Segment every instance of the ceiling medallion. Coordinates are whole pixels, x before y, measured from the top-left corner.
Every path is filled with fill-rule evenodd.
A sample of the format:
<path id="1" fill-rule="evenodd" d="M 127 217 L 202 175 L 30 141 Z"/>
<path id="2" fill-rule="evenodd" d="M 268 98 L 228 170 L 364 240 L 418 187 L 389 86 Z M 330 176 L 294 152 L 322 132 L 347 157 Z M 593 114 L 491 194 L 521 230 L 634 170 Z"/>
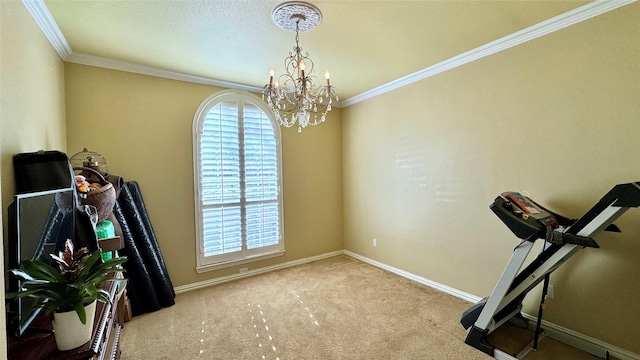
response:
<path id="1" fill-rule="evenodd" d="M 319 9 L 315 6 L 306 2 L 294 1 L 289 1 L 276 6 L 272 12 L 272 19 L 277 26 L 286 31 L 294 32 L 298 31 L 305 32 L 313 29 L 319 25 L 322 19 L 322 15 Z"/>

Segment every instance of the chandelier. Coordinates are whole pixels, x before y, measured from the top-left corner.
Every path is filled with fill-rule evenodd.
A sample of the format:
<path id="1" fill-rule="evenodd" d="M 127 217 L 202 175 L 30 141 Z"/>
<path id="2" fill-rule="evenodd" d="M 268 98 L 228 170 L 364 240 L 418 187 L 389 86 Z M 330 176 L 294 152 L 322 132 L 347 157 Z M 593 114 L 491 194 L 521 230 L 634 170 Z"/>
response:
<path id="1" fill-rule="evenodd" d="M 324 75 L 327 85 L 320 84 L 320 80 L 314 74 L 314 64 L 310 57 L 308 52 L 302 52 L 303 49 L 299 46 L 299 33 L 314 29 L 320 24 L 322 17 L 320 10 L 315 6 L 306 2 L 290 1 L 279 5 L 272 11 L 272 17 L 275 24 L 282 29 L 296 33 L 295 39 L 296 43 L 293 52 L 290 51 L 284 62 L 286 73 L 274 78 L 275 73 L 274 68 L 270 69 L 269 83 L 263 87 L 262 99 L 266 101 L 281 126 L 290 127 L 298 123 L 298 133 L 308 126 L 314 126 L 325 121 L 326 114 L 331 110 L 333 100 L 339 101 L 335 88 L 330 83 L 330 76 L 327 70 Z"/>

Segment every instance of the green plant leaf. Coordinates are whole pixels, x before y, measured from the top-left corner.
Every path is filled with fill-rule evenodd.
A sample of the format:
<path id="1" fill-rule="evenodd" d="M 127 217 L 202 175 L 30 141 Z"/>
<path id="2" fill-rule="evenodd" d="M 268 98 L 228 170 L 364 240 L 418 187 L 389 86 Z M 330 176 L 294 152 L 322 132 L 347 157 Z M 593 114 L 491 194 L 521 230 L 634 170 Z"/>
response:
<path id="1" fill-rule="evenodd" d="M 82 324 L 86 324 L 86 313 L 85 308 L 81 300 L 78 302 L 74 303 L 74 308 L 79 317 L 80 320 Z"/>
<path id="2" fill-rule="evenodd" d="M 102 283 L 113 281 L 125 281 L 127 280 L 113 277 L 109 274 L 125 271 L 121 265 L 128 259 L 124 256 L 103 261 L 99 250 L 91 254 L 84 247 L 72 255 L 69 250 L 58 257 L 52 256 L 58 261 L 64 259 L 65 265 L 58 269 L 43 262 L 35 260 L 24 260 L 19 269 L 9 270 L 12 274 L 22 280 L 20 284 L 20 291 L 7 294 L 7 298 L 28 298 L 33 299 L 32 306 L 27 311 L 31 313 L 39 308 L 43 309 L 48 316 L 54 312 L 75 311 L 82 322 L 86 324 L 86 314 L 83 305 L 96 300 L 105 303 L 111 303 L 110 293 L 98 287 Z"/>
<path id="3" fill-rule="evenodd" d="M 110 294 L 106 290 L 100 289 L 99 288 L 98 293 L 97 300 L 103 303 L 112 304 L 110 297 Z"/>
<path id="4" fill-rule="evenodd" d="M 15 276 L 20 278 L 24 280 L 31 281 L 35 280 L 31 275 L 20 269 L 12 269 L 8 271 L 13 274 Z"/>
<path id="5" fill-rule="evenodd" d="M 36 260 L 24 260 L 21 264 L 21 269 L 35 278 L 38 278 L 50 281 L 59 281 L 64 280 L 59 271 L 53 267 L 43 262 Z"/>

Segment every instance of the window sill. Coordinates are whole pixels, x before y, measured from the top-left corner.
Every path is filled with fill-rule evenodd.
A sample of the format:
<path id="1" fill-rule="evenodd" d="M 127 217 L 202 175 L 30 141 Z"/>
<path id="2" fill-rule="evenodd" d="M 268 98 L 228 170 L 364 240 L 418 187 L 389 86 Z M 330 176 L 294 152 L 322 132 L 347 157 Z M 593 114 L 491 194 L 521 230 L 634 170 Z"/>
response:
<path id="1" fill-rule="evenodd" d="M 200 265 L 196 267 L 196 273 L 203 273 L 207 272 L 226 268 L 267 259 L 282 256 L 285 254 L 285 250 L 279 250 L 273 252 L 260 254 L 247 257 L 240 259 L 232 260 L 210 264 L 204 265 Z"/>

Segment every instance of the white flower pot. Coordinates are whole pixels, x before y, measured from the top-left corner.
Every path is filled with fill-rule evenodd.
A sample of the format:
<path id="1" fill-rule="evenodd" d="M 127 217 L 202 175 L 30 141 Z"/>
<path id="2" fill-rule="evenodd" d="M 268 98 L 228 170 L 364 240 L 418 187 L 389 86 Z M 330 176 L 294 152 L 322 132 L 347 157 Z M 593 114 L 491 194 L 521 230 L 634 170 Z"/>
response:
<path id="1" fill-rule="evenodd" d="M 96 304 L 97 300 L 85 306 L 86 318 L 86 324 L 82 324 L 75 310 L 66 312 L 54 313 L 52 322 L 56 344 L 58 349 L 63 351 L 73 349 L 83 345 L 91 339 L 93 328 Z"/>

